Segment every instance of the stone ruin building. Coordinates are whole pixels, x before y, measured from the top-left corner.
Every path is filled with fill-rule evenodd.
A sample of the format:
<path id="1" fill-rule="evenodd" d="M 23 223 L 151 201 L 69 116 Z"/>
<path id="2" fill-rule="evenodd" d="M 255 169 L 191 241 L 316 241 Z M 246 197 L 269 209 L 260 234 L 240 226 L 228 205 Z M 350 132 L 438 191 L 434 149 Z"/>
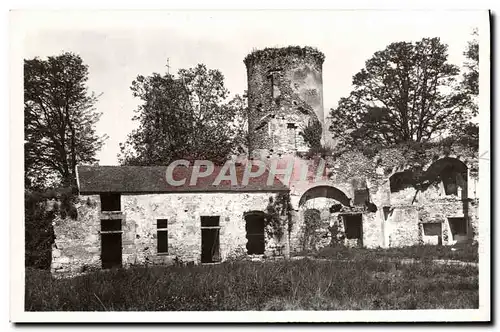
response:
<path id="1" fill-rule="evenodd" d="M 214 186 L 213 181 L 221 171 L 220 167 L 194 187 L 187 185 L 172 187 L 165 180 L 166 166 L 145 167 L 135 166 L 81 166 L 77 168 L 79 197 L 77 204 L 78 219 L 56 219 L 54 223 L 55 240 L 52 255 L 52 273 L 79 273 L 88 269 L 148 264 L 201 263 L 218 263 L 232 258 L 283 256 L 288 242 L 290 253 L 316 249 L 337 243 L 351 247 L 384 248 L 424 244 L 445 245 L 478 240 L 478 197 L 476 193 L 477 180 L 469 174 L 469 161 L 458 155 L 443 154 L 429 161 L 424 170 L 423 179 L 428 179 L 429 185 L 422 188 L 412 186 L 412 171 L 386 169 L 374 162 L 373 173 L 353 176 L 345 169 L 328 168 L 320 181 L 299 181 L 293 178 L 287 187 L 277 176 L 270 185 L 266 183 L 269 173 L 251 179 L 247 185 L 240 186 L 244 165 L 236 165 L 237 185 L 226 182 Z M 249 157 L 264 161 L 270 169 L 273 160 L 293 162 L 304 160 L 308 147 L 300 133 L 307 125 L 319 123 L 323 129 L 322 143 L 327 142 L 323 104 L 322 65 L 326 57 L 316 49 L 295 47 L 266 49 L 250 53 L 244 61 L 247 68 L 249 109 L 248 120 L 251 137 Z M 280 239 L 272 238 L 266 231 L 266 208 L 271 200 L 288 192 L 293 210 L 291 214 L 292 224 L 289 234 Z M 174 177 L 188 178 L 193 170 L 189 167 L 176 167 Z M 308 226 L 312 220 L 318 226 L 310 233 Z M 307 180 L 315 176 L 307 172 Z"/>

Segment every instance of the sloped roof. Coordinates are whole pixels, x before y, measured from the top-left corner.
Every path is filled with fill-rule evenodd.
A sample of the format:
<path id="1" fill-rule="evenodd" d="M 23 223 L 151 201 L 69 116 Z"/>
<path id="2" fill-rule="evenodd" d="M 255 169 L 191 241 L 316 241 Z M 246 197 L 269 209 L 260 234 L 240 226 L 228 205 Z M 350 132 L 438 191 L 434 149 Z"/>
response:
<path id="1" fill-rule="evenodd" d="M 266 170 L 260 177 L 250 178 L 247 185 L 242 185 L 243 174 L 245 170 L 245 166 L 235 166 L 236 172 L 237 185 L 233 186 L 229 180 L 221 181 L 219 185 L 215 186 L 214 182 L 222 167 L 215 166 L 214 172 L 208 176 L 199 178 L 194 185 L 190 185 L 190 181 L 193 167 L 178 166 L 174 168 L 173 175 L 174 180 L 179 180 L 186 179 L 184 185 L 178 186 L 174 186 L 168 183 L 166 179 L 166 174 L 167 166 L 77 166 L 78 186 L 81 194 L 86 194 L 110 192 L 131 193 L 157 193 L 180 192 L 249 192 L 258 191 L 265 192 L 286 191 L 290 190 L 279 180 L 275 176 L 271 185 L 266 185 L 270 173 Z M 252 171 L 256 171 L 258 166 L 253 166 Z M 224 172 L 226 175 L 230 172 Z"/>

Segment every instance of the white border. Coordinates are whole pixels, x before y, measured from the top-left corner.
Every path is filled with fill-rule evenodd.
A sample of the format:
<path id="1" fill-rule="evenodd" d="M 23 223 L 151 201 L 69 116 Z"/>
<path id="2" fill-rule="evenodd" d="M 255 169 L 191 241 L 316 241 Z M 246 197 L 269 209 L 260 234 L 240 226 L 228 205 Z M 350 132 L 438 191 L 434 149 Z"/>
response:
<path id="1" fill-rule="evenodd" d="M 480 227 L 480 310 L 425 310 L 403 311 L 304 311 L 282 312 L 195 312 L 121 312 L 24 312 L 24 274 L 23 197 L 23 173 L 23 154 L 20 148 L 23 141 L 22 93 L 22 58 L 17 55 L 22 54 L 24 27 L 29 21 L 31 13 L 23 18 L 17 17 L 11 13 L 10 20 L 10 103 L 10 140 L 10 170 L 11 189 L 10 196 L 10 245 L 11 288 L 10 319 L 16 322 L 228 322 L 295 322 L 390 321 L 394 322 L 413 321 L 484 321 L 490 319 L 490 268 L 489 264 L 490 238 L 490 203 L 489 199 L 490 175 L 489 152 L 480 160 L 480 181 L 481 197 L 479 205 Z M 489 114 L 490 85 L 489 64 L 489 38 L 488 13 L 485 12 L 484 24 L 479 28 L 480 44 L 480 154 L 490 151 Z M 194 8 L 190 2 L 171 6 L 171 8 Z M 401 8 L 400 2 L 391 2 L 392 6 L 378 6 L 382 8 Z M 303 4 L 287 3 L 289 9 L 303 8 Z M 352 3 L 346 2 L 336 8 L 352 8 Z M 309 8 L 325 8 L 314 3 L 308 3 Z M 368 0 L 364 8 L 374 8 Z M 435 7 L 444 8 L 437 3 L 430 2 Z M 478 2 L 472 2 L 473 7 L 477 8 Z M 216 5 L 210 9 L 224 8 Z M 65 3 L 64 7 L 76 8 Z M 416 8 L 426 8 L 417 4 Z M 280 8 L 272 5 L 267 8 Z M 232 8 L 242 8 L 236 5 Z M 256 3 L 268 3 L 260 1 Z M 139 6 L 145 3 L 139 2 Z"/>

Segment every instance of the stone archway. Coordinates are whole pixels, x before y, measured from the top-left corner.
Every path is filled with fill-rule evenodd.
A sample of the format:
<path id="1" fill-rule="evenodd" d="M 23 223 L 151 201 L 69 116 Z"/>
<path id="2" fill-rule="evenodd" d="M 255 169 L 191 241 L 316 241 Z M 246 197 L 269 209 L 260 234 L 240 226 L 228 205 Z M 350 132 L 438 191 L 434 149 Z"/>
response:
<path id="1" fill-rule="evenodd" d="M 301 225 L 299 238 L 302 249 L 317 249 L 337 243 L 344 242 L 344 231 L 346 225 L 350 227 L 352 223 L 348 223 L 352 218 L 348 217 L 352 214 L 361 217 L 361 213 L 355 211 L 360 210 L 354 207 L 350 198 L 340 189 L 328 184 L 321 184 L 308 189 L 301 195 L 298 206 L 300 213 L 300 221 Z M 356 227 L 363 227 L 361 224 Z M 356 222 L 362 221 L 357 219 Z M 361 231 L 357 233 L 361 234 Z"/>
<path id="2" fill-rule="evenodd" d="M 333 186 L 325 185 L 320 185 L 307 189 L 301 196 L 299 202 L 299 208 L 303 206 L 307 201 L 312 199 L 321 197 L 333 199 L 337 201 L 341 204 L 345 206 L 351 206 L 351 199 L 342 191 Z"/>
<path id="3" fill-rule="evenodd" d="M 422 181 L 435 182 L 437 178 L 442 184 L 446 195 L 456 195 L 462 199 L 466 199 L 468 195 L 468 168 L 463 162 L 456 158 L 448 157 L 439 159 L 431 164 L 424 173 L 422 177 Z"/>

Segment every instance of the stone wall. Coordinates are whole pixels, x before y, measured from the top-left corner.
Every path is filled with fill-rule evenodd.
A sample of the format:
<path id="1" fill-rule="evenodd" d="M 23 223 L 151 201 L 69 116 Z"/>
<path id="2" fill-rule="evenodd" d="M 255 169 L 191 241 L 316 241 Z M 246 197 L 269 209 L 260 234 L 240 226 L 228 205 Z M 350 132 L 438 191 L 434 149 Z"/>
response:
<path id="1" fill-rule="evenodd" d="M 75 205 L 78 212 L 78 219 L 74 220 L 69 218 L 61 219 L 58 215 L 53 223 L 55 238 L 52 253 L 52 261 L 51 268 L 52 272 L 67 273 L 81 272 L 88 268 L 100 266 L 100 222 L 99 195 L 88 195 L 90 196 L 80 197 Z"/>
<path id="2" fill-rule="evenodd" d="M 369 191 L 370 202 L 377 206 L 377 211 L 373 213 L 368 212 L 361 207 L 343 207 L 344 213 L 355 210 L 363 214 L 363 247 L 396 247 L 426 244 L 452 245 L 458 242 L 477 241 L 478 233 L 477 199 L 465 198 L 463 194 L 468 192 L 466 183 L 460 186 L 465 189 L 454 194 L 446 194 L 442 182 L 437 182 L 419 190 L 411 186 L 391 193 L 388 173 L 381 170 L 370 173 L 366 180 L 366 185 Z M 353 198 L 355 186 L 352 181 L 359 178 L 354 170 L 347 169 L 347 163 L 344 168 L 344 175 L 338 170 L 330 179 L 317 184 L 323 186 L 325 185 L 339 189 L 349 197 Z M 460 235 L 454 241 L 450 225 L 449 218 L 466 218 L 468 231 L 466 236 Z M 294 202 L 299 202 L 301 197 L 315 185 L 294 184 L 291 193 Z M 426 223 L 440 223 L 441 230 L 439 237 L 435 235 L 427 236 L 425 230 L 430 230 L 434 225 L 427 226 Z M 331 200 L 318 205 L 322 208 L 339 202 Z M 318 207 L 317 201 L 321 198 L 314 198 L 314 204 L 307 205 L 303 208 Z M 352 182 L 337 182 L 336 180 L 346 180 L 350 178 Z M 351 241 L 347 241 L 345 245 L 354 245 Z M 334 219 L 334 213 L 330 216 Z"/>
<path id="3" fill-rule="evenodd" d="M 369 213 L 363 213 L 362 226 L 363 242 L 363 246 L 367 248 L 377 248 L 383 246 L 383 221 L 379 215 L 379 211 L 375 212 Z"/>
<path id="4" fill-rule="evenodd" d="M 336 242 L 349 247 L 356 247 L 377 248 L 383 246 L 383 222 L 379 217 L 377 212 L 367 212 L 355 211 L 351 212 L 347 211 L 338 213 L 338 212 L 333 213 L 329 211 L 329 207 L 336 202 L 331 201 L 325 206 L 316 209 L 320 212 L 321 220 L 318 227 L 315 232 L 315 239 L 313 246 L 309 245 L 303 246 L 306 228 L 304 214 L 307 208 L 303 208 L 294 214 L 294 226 L 291 233 L 291 252 L 299 252 L 303 250 L 318 250 L 330 246 L 337 239 L 344 239 Z M 361 214 L 362 222 L 362 228 L 361 232 L 362 236 L 359 240 L 355 239 L 347 239 L 345 236 L 345 226 L 342 216 L 349 214 Z M 332 239 L 333 235 L 337 238 Z"/>
<path id="5" fill-rule="evenodd" d="M 201 231 L 200 216 L 220 216 L 220 255 L 222 260 L 246 254 L 246 235 L 244 213 L 251 211 L 265 211 L 272 193 L 194 193 L 121 195 L 121 212 L 101 212 L 99 195 L 81 195 L 76 203 L 78 220 L 56 218 L 53 223 L 55 236 L 52 266 L 52 272 L 79 272 L 88 269 L 101 267 L 101 219 L 122 219 L 122 260 L 124 265 L 137 264 L 168 264 L 179 261 L 199 263 L 201 254 Z M 352 199 L 357 181 L 339 182 L 340 177 L 328 176 L 317 183 L 309 183 L 316 174 L 308 172 L 305 182 L 296 181 L 291 184 L 291 197 L 293 208 L 293 224 L 290 236 L 290 250 L 294 252 L 303 250 L 304 226 L 304 209 L 313 208 L 320 210 L 321 224 L 316 233 L 317 239 L 314 250 L 330 245 L 332 238 L 331 228 L 341 213 L 362 213 L 362 242 L 344 241 L 347 246 L 362 245 L 367 248 L 408 246 L 428 243 L 433 244 L 452 245 L 465 239 L 453 240 L 449 218 L 466 218 L 467 241 L 478 241 L 478 199 L 464 199 L 455 195 L 445 195 L 441 183 L 419 191 L 412 187 L 391 193 L 388 179 L 381 179 L 380 174 L 365 180 L 372 201 L 378 210 L 369 212 L 366 206 L 342 206 L 342 211 L 330 212 L 330 206 L 340 203 L 330 197 L 316 197 L 299 207 L 300 198 L 311 188 L 325 185 L 336 188 Z M 157 219 L 168 219 L 168 254 L 157 254 Z M 266 255 L 273 255 L 284 245 L 267 238 Z"/>
<path id="6" fill-rule="evenodd" d="M 53 250 L 52 272 L 82 272 L 86 269 L 101 268 L 101 249 L 100 236 L 101 219 L 122 219 L 122 257 L 123 265 L 138 264 L 169 264 L 178 261 L 200 263 L 201 247 L 201 225 L 200 216 L 220 216 L 220 255 L 222 260 L 246 254 L 246 235 L 244 213 L 251 211 L 265 211 L 271 196 L 275 197 L 275 193 L 197 193 L 121 195 L 122 212 L 100 212 L 100 197 L 96 195 L 80 196 L 76 205 L 78 212 L 78 220 L 58 219 L 54 222 L 54 230 L 56 238 Z M 157 254 L 157 219 L 168 219 L 168 254 Z M 267 238 L 266 254 L 271 255 L 275 243 Z"/>
<path id="7" fill-rule="evenodd" d="M 266 49 L 253 52 L 246 57 L 244 62 L 247 68 L 248 88 L 249 130 L 251 134 L 251 150 L 260 149 L 266 149 L 282 153 L 289 153 L 295 151 L 306 151 L 307 147 L 300 134 L 301 130 L 311 121 L 319 121 L 324 128 L 323 99 L 322 66 L 325 56 L 320 52 L 309 47 L 302 48 L 296 47 L 285 48 Z M 295 125 L 296 129 L 290 128 L 291 124 Z"/>
<path id="8" fill-rule="evenodd" d="M 386 234 L 386 247 L 398 247 L 415 245 L 419 244 L 418 217 L 418 213 L 416 207 L 412 206 L 400 206 L 396 207 L 392 207 L 385 221 L 384 233 Z"/>
<path id="9" fill-rule="evenodd" d="M 473 200 L 440 200 L 428 205 L 420 205 L 418 208 L 418 216 L 420 224 L 433 223 L 438 223 L 442 224 L 442 244 L 447 245 L 451 245 L 457 242 L 453 238 L 449 221 L 449 218 L 466 218 L 467 228 L 467 237 L 463 240 L 477 241 L 478 237 L 478 224 L 477 201 Z"/>

